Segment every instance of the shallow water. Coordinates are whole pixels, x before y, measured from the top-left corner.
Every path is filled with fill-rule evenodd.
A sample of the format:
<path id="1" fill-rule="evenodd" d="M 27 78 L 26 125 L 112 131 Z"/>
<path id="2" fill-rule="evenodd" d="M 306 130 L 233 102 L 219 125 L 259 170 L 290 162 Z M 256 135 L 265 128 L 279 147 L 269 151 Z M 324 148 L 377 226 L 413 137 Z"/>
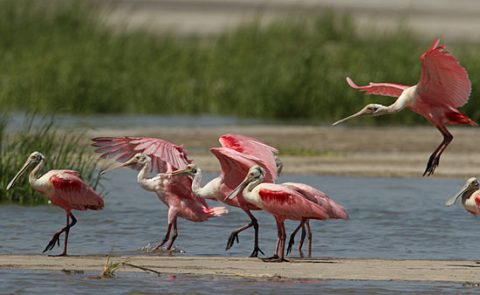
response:
<path id="1" fill-rule="evenodd" d="M 400 292 L 407 293 L 427 293 L 436 294 L 446 292 L 454 293 L 465 292 L 477 292 L 479 287 L 469 287 L 459 283 L 454 284 L 442 283 L 425 283 L 374 281 L 348 281 L 326 280 L 291 280 L 279 281 L 216 277 L 209 276 L 165 275 L 158 276 L 146 273 L 120 273 L 116 278 L 108 280 L 101 280 L 95 279 L 96 273 L 68 274 L 61 272 L 0 270 L 0 290 L 12 294 L 58 294 L 65 293 L 67 289 L 69 294 L 130 294 L 176 294 L 180 293 L 195 294 L 341 294 L 396 294 Z"/>
<path id="2" fill-rule="evenodd" d="M 417 179 L 316 176 L 282 176 L 280 181 L 293 181 L 306 183 L 320 188 L 345 207 L 351 216 L 349 221 L 311 221 L 313 236 L 313 256 L 318 257 L 382 258 L 417 259 L 480 259 L 478 248 L 480 236 L 476 234 L 477 220 L 462 209 L 459 204 L 450 208 L 443 207 L 444 202 L 464 184 L 461 180 L 422 178 Z M 166 208 L 154 194 L 142 190 L 136 183 L 136 171 L 124 169 L 110 173 L 105 183 L 109 193 L 105 200 L 105 207 L 103 211 L 74 212 L 79 222 L 70 232 L 69 253 L 77 255 L 115 253 L 130 255 L 145 254 L 141 249 L 148 245 L 154 245 L 161 239 L 166 227 Z M 308 281 L 308 283 L 296 281 L 281 282 L 237 280 L 222 278 L 177 276 L 173 283 L 166 277 L 157 278 L 148 274 L 120 274 L 116 280 L 98 282 L 89 280 L 87 275 L 68 276 L 61 273 L 1 270 L 0 292 L 11 290 L 11 282 L 18 280 L 32 282 L 42 281 L 44 291 L 75 287 L 96 290 L 111 286 L 127 292 L 198 292 L 226 292 L 232 288 L 243 293 L 257 292 L 264 294 L 271 293 L 271 288 L 279 288 L 284 293 L 308 291 L 319 288 L 325 292 L 351 293 L 360 290 L 367 292 L 384 291 L 451 291 L 463 286 L 456 284 L 373 282 Z M 2 220 L 0 254 L 40 254 L 54 232 L 64 225 L 65 216 L 62 210 L 53 206 L 23 207 L 12 205 L 0 206 Z M 249 221 L 242 211 L 230 207 L 230 214 L 200 224 L 179 219 L 179 236 L 175 245 L 182 252 L 174 255 L 209 255 L 246 256 L 251 252 L 253 231 L 241 233 L 240 243 L 228 252 L 223 250 L 230 231 Z M 273 254 L 276 238 L 276 230 L 273 217 L 261 212 L 255 212 L 260 224 L 261 247 L 267 255 Z M 18 292 L 31 292 L 27 285 L 22 285 Z M 287 231 L 291 230 L 298 222 L 287 222 Z M 53 253 L 60 252 L 61 248 L 54 248 Z M 212 178 L 214 174 L 207 174 L 206 179 Z M 222 204 L 210 202 L 216 207 Z"/>

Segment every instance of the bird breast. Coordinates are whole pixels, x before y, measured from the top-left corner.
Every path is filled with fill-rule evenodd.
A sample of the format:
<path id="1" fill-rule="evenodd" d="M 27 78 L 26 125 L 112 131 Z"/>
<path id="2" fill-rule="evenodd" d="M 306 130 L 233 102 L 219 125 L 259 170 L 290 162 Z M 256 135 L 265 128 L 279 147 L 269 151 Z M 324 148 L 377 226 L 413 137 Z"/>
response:
<path id="1" fill-rule="evenodd" d="M 468 198 L 467 198 L 463 204 L 465 210 L 474 215 L 480 215 L 480 191 L 476 191 Z"/>

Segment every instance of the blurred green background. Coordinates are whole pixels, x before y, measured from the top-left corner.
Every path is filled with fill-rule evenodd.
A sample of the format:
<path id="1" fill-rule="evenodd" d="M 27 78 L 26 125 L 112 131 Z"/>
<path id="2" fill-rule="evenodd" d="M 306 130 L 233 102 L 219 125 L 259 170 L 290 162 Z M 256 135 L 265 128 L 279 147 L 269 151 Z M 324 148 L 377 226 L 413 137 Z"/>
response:
<path id="1" fill-rule="evenodd" d="M 368 102 L 390 103 L 390 98 L 370 97 L 359 94 L 346 85 L 345 76 L 350 76 L 360 85 L 371 81 L 415 84 L 419 78 L 420 68 L 419 57 L 430 45 L 434 38 L 421 38 L 401 27 L 388 34 L 357 34 L 349 13 L 324 12 L 318 16 L 280 18 L 264 24 L 261 12 L 250 22 L 218 34 L 208 35 L 185 35 L 147 30 L 123 30 L 104 23 L 99 9 L 90 2 L 71 1 L 0 0 L 0 105 L 7 110 L 49 113 L 92 114 L 118 113 L 125 114 L 211 114 L 270 120 L 329 123 L 355 111 Z M 476 120 L 480 119 L 479 100 L 475 99 L 480 82 L 480 76 L 476 74 L 480 63 L 477 44 L 456 41 L 447 43 L 447 47 L 468 71 L 473 84 L 472 100 L 461 110 Z M 408 111 L 394 116 L 385 116 L 380 119 L 351 121 L 351 124 L 413 124 L 426 122 L 423 118 Z"/>

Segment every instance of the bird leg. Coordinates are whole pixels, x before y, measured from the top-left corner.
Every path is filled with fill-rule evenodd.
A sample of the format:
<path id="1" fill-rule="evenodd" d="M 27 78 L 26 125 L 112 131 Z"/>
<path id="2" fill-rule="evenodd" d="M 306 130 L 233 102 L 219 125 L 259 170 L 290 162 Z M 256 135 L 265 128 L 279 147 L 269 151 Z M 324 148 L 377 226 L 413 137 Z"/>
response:
<path id="1" fill-rule="evenodd" d="M 76 218 L 69 211 L 66 216 L 66 226 L 59 231 L 55 233 L 50 241 L 46 247 L 43 251 L 44 254 L 44 252 L 52 250 L 55 246 L 56 243 L 59 247 L 60 245 L 60 236 L 64 231 L 65 233 L 64 251 L 61 254 L 57 255 L 49 255 L 52 256 L 67 256 L 68 236 L 70 228 L 74 226 L 77 222 Z M 72 218 L 72 222 L 70 224 L 70 217 Z"/>
<path id="2" fill-rule="evenodd" d="M 173 234 L 171 238 L 170 242 L 167 247 L 166 250 L 171 250 L 172 246 L 178 235 L 177 228 L 177 221 L 176 216 L 173 222 Z"/>
<path id="3" fill-rule="evenodd" d="M 167 231 L 164 237 L 164 239 L 152 250 L 157 250 L 165 244 L 169 239 L 170 233 L 173 223 L 174 222 L 169 222 L 167 227 Z"/>
<path id="4" fill-rule="evenodd" d="M 277 250 L 275 255 L 271 257 L 263 259 L 261 259 L 265 262 L 289 262 L 284 257 L 285 243 L 286 239 L 286 235 L 285 228 L 283 220 L 280 220 L 276 219 L 278 231 L 279 235 L 278 234 Z"/>
<path id="5" fill-rule="evenodd" d="M 299 254 L 303 259 L 304 255 L 302 249 L 303 245 L 306 235 L 306 226 L 305 223 L 302 227 L 301 237 L 298 247 Z"/>
<path id="6" fill-rule="evenodd" d="M 423 174 L 423 176 L 427 175 L 428 176 L 432 175 L 434 173 L 435 169 L 439 164 L 440 157 L 441 155 L 449 144 L 453 139 L 453 137 L 450 133 L 446 128 L 445 126 L 437 126 L 437 129 L 441 132 L 444 137 L 442 142 L 441 143 L 435 150 L 431 155 L 427 164 L 426 170 Z"/>
<path id="7" fill-rule="evenodd" d="M 312 236 L 311 229 L 309 224 L 309 220 L 307 219 L 305 223 L 307 239 L 308 241 L 308 256 L 306 257 L 310 258 L 311 257 L 312 243 Z M 303 236 L 303 232 L 302 230 L 302 234 Z M 301 249 L 298 250 L 301 251 Z"/>
<path id="8" fill-rule="evenodd" d="M 254 228 L 254 248 L 250 256 L 251 257 L 258 257 L 259 252 L 260 253 L 264 256 L 264 252 L 260 249 L 258 245 L 259 243 L 259 228 L 257 220 L 252 213 L 248 210 L 243 209 L 245 210 L 243 211 L 250 217 L 251 221 L 247 224 L 233 231 L 230 235 L 227 241 L 226 250 L 229 250 L 233 245 L 236 240 L 238 244 L 239 243 L 239 239 L 238 237 L 239 233 L 253 226 Z"/>
<path id="9" fill-rule="evenodd" d="M 300 224 L 297 227 L 292 233 L 290 236 L 289 241 L 289 243 L 287 249 L 287 255 L 290 253 L 294 244 L 294 240 L 295 236 L 300 229 L 302 229 L 302 238 L 301 243 L 303 243 L 305 229 L 304 231 L 304 221 L 302 220 Z M 300 245 L 299 250 L 301 253 L 301 247 Z M 302 253 L 301 256 L 303 256 Z"/>

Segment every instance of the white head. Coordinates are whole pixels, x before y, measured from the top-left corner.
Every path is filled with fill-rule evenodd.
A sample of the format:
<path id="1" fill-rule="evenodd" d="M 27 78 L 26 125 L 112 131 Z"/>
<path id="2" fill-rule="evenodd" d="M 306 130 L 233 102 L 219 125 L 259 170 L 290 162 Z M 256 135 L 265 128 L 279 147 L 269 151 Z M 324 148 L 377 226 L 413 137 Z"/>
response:
<path id="1" fill-rule="evenodd" d="M 334 126 L 353 118 L 364 116 L 378 116 L 383 115 L 388 113 L 388 108 L 385 106 L 378 104 L 368 104 L 358 112 L 354 114 L 340 120 L 332 124 Z"/>
<path id="2" fill-rule="evenodd" d="M 181 169 L 171 172 L 171 174 L 169 175 L 176 176 L 174 175 L 185 176 L 193 176 L 193 177 L 199 173 L 200 173 L 201 170 L 200 169 L 197 165 L 192 163 L 193 164 L 188 164 L 185 168 Z"/>
<path id="3" fill-rule="evenodd" d="M 448 207 L 453 205 L 459 197 L 462 197 L 462 202 L 463 202 L 474 192 L 480 189 L 480 184 L 477 178 L 473 177 L 470 177 L 465 183 L 465 184 L 459 192 L 452 197 L 448 199 L 444 206 Z"/>
<path id="4" fill-rule="evenodd" d="M 265 177 L 265 171 L 260 166 L 256 165 L 250 168 L 244 180 L 226 197 L 225 200 L 232 199 L 240 192 L 244 189 L 251 183 L 256 183 L 258 184 L 262 182 Z"/>
<path id="5" fill-rule="evenodd" d="M 20 177 L 22 175 L 31 167 L 37 165 L 44 160 L 45 160 L 45 156 L 39 152 L 35 151 L 35 152 L 31 153 L 22 167 L 8 184 L 6 189 L 8 190 L 12 188 Z"/>
<path id="6" fill-rule="evenodd" d="M 130 159 L 123 163 L 116 164 L 102 171 L 101 172 L 101 176 L 102 175 L 110 171 L 123 167 L 132 167 L 137 165 L 142 166 L 146 164 L 151 162 L 151 158 L 147 155 L 142 153 L 137 153 L 131 158 Z"/>

